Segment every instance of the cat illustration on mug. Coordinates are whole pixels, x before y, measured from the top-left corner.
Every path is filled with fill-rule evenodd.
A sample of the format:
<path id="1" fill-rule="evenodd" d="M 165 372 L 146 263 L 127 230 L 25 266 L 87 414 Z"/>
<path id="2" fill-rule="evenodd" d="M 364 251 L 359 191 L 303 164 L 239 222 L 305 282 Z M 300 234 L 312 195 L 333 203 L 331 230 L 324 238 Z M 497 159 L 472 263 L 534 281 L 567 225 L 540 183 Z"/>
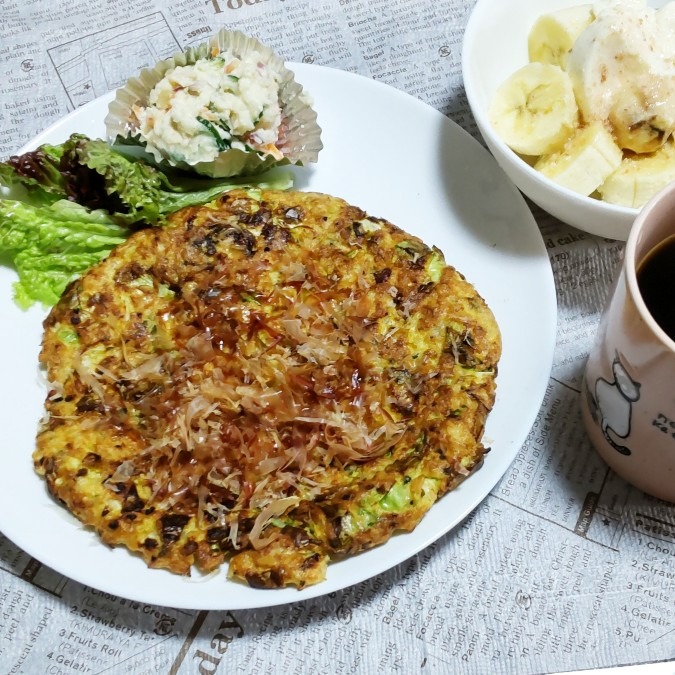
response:
<path id="1" fill-rule="evenodd" d="M 593 393 L 587 381 L 586 386 L 586 393 L 592 418 L 600 427 L 604 437 L 613 449 L 624 455 L 631 455 L 631 450 L 616 439 L 625 439 L 630 435 L 632 404 L 640 398 L 640 384 L 631 378 L 626 367 L 621 362 L 621 355 L 617 352 L 612 364 L 614 380 L 611 382 L 601 377 L 597 378 Z"/>

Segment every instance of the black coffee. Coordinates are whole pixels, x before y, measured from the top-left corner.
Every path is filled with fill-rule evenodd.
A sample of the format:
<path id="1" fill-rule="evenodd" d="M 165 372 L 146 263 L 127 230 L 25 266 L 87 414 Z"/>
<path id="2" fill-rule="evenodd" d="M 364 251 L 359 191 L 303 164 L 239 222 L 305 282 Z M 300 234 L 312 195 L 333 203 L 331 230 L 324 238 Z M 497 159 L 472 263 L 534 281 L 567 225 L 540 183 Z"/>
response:
<path id="1" fill-rule="evenodd" d="M 638 267 L 637 272 L 638 286 L 644 301 L 652 316 L 659 325 L 668 335 L 671 339 L 675 340 L 675 235 L 672 235 L 650 251 Z"/>

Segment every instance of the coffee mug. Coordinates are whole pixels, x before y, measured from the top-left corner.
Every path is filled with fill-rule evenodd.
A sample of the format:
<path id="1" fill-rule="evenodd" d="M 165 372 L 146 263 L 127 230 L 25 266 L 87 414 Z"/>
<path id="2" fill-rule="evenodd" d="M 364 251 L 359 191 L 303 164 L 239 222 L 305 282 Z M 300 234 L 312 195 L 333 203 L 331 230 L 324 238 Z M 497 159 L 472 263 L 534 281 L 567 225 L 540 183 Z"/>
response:
<path id="1" fill-rule="evenodd" d="M 582 417 L 592 444 L 610 467 L 625 480 L 647 493 L 664 500 L 675 502 L 675 263 L 675 182 L 653 198 L 639 213 L 630 232 L 619 274 L 614 282 L 608 303 L 601 319 L 595 343 L 587 361 L 581 398 Z"/>

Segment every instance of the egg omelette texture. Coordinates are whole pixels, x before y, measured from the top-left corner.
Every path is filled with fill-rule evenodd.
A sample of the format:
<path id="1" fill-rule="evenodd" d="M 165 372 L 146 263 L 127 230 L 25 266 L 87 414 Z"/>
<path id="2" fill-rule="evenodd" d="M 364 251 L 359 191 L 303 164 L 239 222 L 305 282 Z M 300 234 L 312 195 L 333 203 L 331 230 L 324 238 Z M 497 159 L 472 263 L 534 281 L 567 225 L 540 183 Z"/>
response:
<path id="1" fill-rule="evenodd" d="M 445 263 L 441 252 L 382 219 L 374 218 L 339 198 L 313 193 L 235 189 L 206 206 L 187 208 L 171 216 L 166 227 L 138 231 L 68 289 L 46 319 L 41 358 L 51 384 L 33 462 L 54 497 L 111 546 L 124 545 L 152 566 L 187 575 L 193 566 L 207 573 L 229 560 L 229 575 L 256 587 L 306 586 L 324 580 L 329 559 L 377 546 L 399 531 L 412 531 L 433 504 L 481 465 L 486 450 L 481 442 L 485 419 L 494 402 L 500 334 L 491 310 L 464 277 Z"/>

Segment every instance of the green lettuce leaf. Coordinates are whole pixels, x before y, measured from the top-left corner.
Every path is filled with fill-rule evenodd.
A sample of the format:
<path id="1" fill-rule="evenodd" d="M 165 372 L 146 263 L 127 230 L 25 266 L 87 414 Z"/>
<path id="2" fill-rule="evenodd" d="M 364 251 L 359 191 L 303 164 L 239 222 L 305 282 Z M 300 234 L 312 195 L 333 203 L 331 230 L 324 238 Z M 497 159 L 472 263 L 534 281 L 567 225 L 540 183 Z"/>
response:
<path id="1" fill-rule="evenodd" d="M 254 177 L 216 179 L 170 176 L 159 169 L 115 151 L 103 141 L 97 140 L 80 141 L 77 151 L 79 163 L 103 176 L 105 188 L 109 195 L 119 199 L 124 208 L 123 221 L 129 224 L 139 222 L 159 225 L 165 217 L 182 208 L 206 203 L 232 188 L 253 186 L 263 189 L 288 189 L 293 185 L 292 174 L 288 171 L 276 171 Z"/>
<path id="2" fill-rule="evenodd" d="M 66 196 L 66 186 L 64 178 L 60 171 L 59 166 L 63 152 L 63 146 L 56 146 L 44 144 L 36 150 L 17 156 L 10 157 L 8 161 L 0 163 L 0 184 L 13 189 L 18 189 L 18 195 L 36 205 L 49 204 Z"/>
<path id="3" fill-rule="evenodd" d="M 102 140 L 93 140 L 81 134 L 73 134 L 66 142 L 58 146 L 42 145 L 37 150 L 11 157 L 6 163 L 0 163 L 0 184 L 12 188 L 21 187 L 23 191 L 16 194 L 17 199 L 36 205 L 50 204 L 59 199 L 67 199 L 92 209 L 104 209 L 121 224 L 161 225 L 168 215 L 184 207 L 205 204 L 231 188 L 253 186 L 268 189 L 287 189 L 293 186 L 292 172 L 276 170 L 253 177 L 227 178 L 217 179 L 192 177 L 176 174 L 170 176 L 159 169 L 135 157 L 118 152 Z"/>
<path id="4" fill-rule="evenodd" d="M 58 202 L 53 206 L 35 206 L 15 200 L 0 200 L 0 250 L 16 268 L 19 278 L 14 287 L 14 299 L 20 307 L 27 308 L 35 302 L 52 305 L 57 302 L 67 285 L 90 267 L 106 257 L 114 247 L 126 240 L 130 233 L 129 229 L 118 224 L 102 211 L 89 211 L 84 207 L 68 202 Z"/>

